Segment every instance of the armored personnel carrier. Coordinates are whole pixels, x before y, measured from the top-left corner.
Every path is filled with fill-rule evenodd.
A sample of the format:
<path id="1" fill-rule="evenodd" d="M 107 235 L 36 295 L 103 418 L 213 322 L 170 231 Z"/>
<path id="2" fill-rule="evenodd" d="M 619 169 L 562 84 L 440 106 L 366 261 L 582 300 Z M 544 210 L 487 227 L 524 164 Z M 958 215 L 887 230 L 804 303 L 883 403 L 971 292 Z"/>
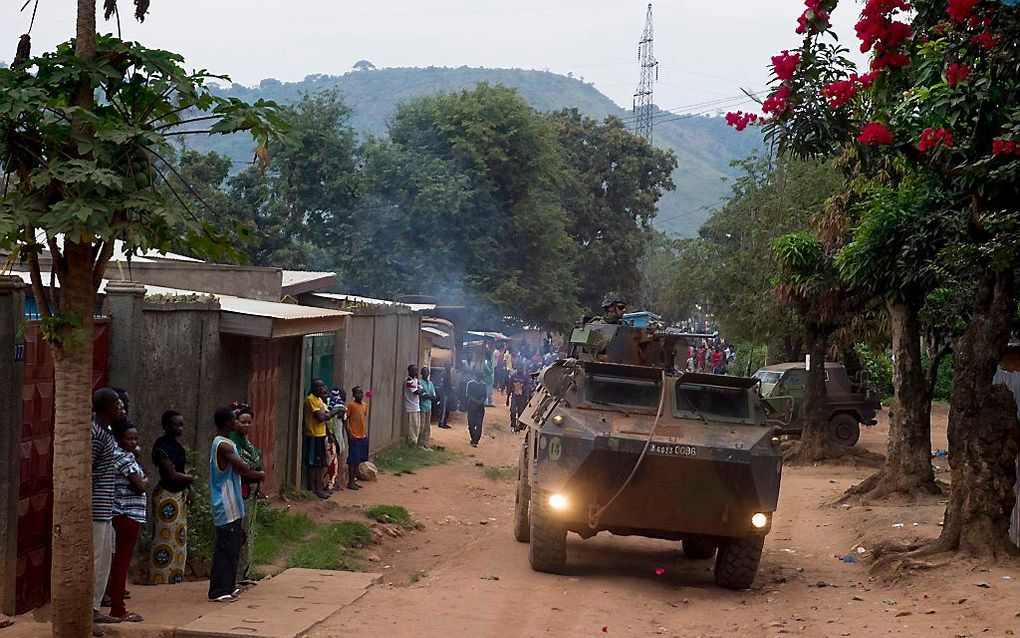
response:
<path id="1" fill-rule="evenodd" d="M 755 579 L 766 534 L 770 531 L 779 496 L 782 458 L 776 433 L 778 413 L 759 395 L 757 379 L 678 372 L 675 364 L 677 348 L 702 335 L 671 332 L 654 324 L 639 328 L 622 324 L 586 323 L 572 332 L 572 356 L 545 368 L 540 375 L 540 386 L 521 418 L 519 430 L 527 430 L 521 447 L 513 533 L 518 541 L 530 543 L 530 564 L 537 571 L 558 573 L 565 568 L 567 531 L 588 539 L 601 531 L 681 541 L 685 556 L 694 559 L 715 558 L 714 577 L 719 587 L 747 589 Z"/>

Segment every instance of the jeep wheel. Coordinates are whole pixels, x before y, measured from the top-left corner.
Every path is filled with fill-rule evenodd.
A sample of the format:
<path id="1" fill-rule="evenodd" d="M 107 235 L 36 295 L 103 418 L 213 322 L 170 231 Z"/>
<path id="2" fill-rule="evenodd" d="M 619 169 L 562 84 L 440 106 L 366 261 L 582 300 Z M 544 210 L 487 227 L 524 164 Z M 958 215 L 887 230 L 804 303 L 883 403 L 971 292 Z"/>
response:
<path id="1" fill-rule="evenodd" d="M 702 539 L 689 539 L 683 539 L 682 544 L 683 551 L 686 558 L 700 560 L 712 558 L 715 554 L 716 550 L 716 545 L 708 540 Z"/>
<path id="2" fill-rule="evenodd" d="M 566 563 L 566 526 L 554 518 L 541 503 L 535 502 L 533 498 L 529 503 L 530 515 L 530 536 L 529 559 L 532 569 L 536 571 L 551 573 L 561 573 Z"/>
<path id="3" fill-rule="evenodd" d="M 837 414 L 829 421 L 827 431 L 827 437 L 830 442 L 836 445 L 846 447 L 852 447 L 858 442 L 860 435 L 860 425 L 856 418 L 848 414 Z"/>
<path id="4" fill-rule="evenodd" d="M 749 538 L 730 539 L 723 542 L 719 547 L 714 570 L 715 581 L 718 586 L 730 589 L 738 590 L 747 589 L 753 583 L 760 561 L 764 541 L 764 537 L 747 537 Z"/>
<path id="5" fill-rule="evenodd" d="M 530 490 L 528 470 L 527 464 L 529 460 L 527 452 L 528 448 L 527 435 L 521 449 L 514 513 L 513 533 L 516 540 L 520 542 L 529 542 L 530 538 L 529 504 L 530 498 Z"/>

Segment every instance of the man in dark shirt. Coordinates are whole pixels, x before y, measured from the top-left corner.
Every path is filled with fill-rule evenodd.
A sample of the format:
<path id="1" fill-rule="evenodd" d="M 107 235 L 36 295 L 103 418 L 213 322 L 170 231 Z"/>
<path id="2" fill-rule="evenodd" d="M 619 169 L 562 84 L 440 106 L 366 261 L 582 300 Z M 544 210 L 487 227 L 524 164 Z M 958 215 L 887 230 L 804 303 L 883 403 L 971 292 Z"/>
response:
<path id="1" fill-rule="evenodd" d="M 472 447 L 477 447 L 481 437 L 485 406 L 487 395 L 487 388 L 485 384 L 475 378 L 467 384 L 466 392 L 467 406 L 467 418 Z"/>
<path id="2" fill-rule="evenodd" d="M 456 394 L 454 390 L 453 376 L 450 362 L 447 362 L 440 374 L 437 386 L 440 397 L 439 416 L 438 428 L 449 429 L 448 421 L 451 410 L 455 408 L 456 398 Z"/>

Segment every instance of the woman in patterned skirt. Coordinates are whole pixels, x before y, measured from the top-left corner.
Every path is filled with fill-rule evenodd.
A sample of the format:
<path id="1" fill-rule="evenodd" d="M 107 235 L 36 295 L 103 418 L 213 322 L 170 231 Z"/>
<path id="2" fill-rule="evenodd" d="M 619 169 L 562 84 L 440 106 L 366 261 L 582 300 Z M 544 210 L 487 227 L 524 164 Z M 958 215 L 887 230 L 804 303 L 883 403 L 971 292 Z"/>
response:
<path id="1" fill-rule="evenodd" d="M 181 582 L 184 577 L 187 558 L 187 508 L 193 500 L 194 476 L 186 473 L 186 451 L 179 441 L 184 429 L 183 417 L 177 412 L 170 410 L 162 415 L 161 424 L 165 434 L 155 441 L 152 452 L 152 461 L 159 473 L 160 480 L 153 493 L 153 535 L 150 559 L 150 577 L 152 584 L 169 584 Z"/>
<path id="2" fill-rule="evenodd" d="M 242 529 L 245 535 L 238 562 L 236 582 L 241 585 L 252 584 L 251 573 L 254 537 L 254 524 L 256 513 L 257 500 L 259 495 L 260 483 L 242 478 L 242 495 L 244 502 L 244 516 L 242 520 Z M 252 443 L 249 437 L 252 429 L 254 414 L 252 408 L 244 402 L 234 402 L 229 405 L 237 416 L 238 430 L 230 433 L 229 437 L 236 445 L 240 458 L 253 470 L 264 471 L 263 453 Z"/>

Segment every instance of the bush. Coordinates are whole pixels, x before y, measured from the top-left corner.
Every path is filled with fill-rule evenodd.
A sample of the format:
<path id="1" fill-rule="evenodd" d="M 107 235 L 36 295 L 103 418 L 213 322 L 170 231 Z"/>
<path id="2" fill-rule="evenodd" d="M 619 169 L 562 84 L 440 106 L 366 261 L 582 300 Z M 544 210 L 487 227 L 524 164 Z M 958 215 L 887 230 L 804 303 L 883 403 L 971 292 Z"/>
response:
<path id="1" fill-rule="evenodd" d="M 390 522 L 398 524 L 403 527 L 411 528 L 415 526 L 415 522 L 410 515 L 407 509 L 402 506 L 396 505 L 375 505 L 364 510 L 366 517 L 375 520 L 385 517 Z"/>
<path id="2" fill-rule="evenodd" d="M 451 462 L 456 457 L 454 453 L 438 449 L 428 451 L 409 446 L 403 443 L 377 456 L 374 463 L 380 471 L 398 475 L 413 472 L 424 467 L 439 465 Z"/>
<path id="3" fill-rule="evenodd" d="M 373 536 L 368 526 L 359 522 L 345 521 L 326 526 L 311 540 L 302 544 L 288 561 L 288 567 L 355 571 L 357 567 L 350 553 L 351 549 L 364 547 L 372 542 Z"/>
<path id="4" fill-rule="evenodd" d="M 728 366 L 727 371 L 729 375 L 738 376 L 743 376 L 747 373 L 749 361 L 750 363 L 750 374 L 754 374 L 759 369 L 764 366 L 765 358 L 767 347 L 763 344 L 753 346 L 748 343 L 736 344 L 736 354 L 733 362 Z"/>
<path id="5" fill-rule="evenodd" d="M 855 348 L 868 375 L 871 388 L 876 392 L 883 401 L 893 396 L 892 370 L 892 362 L 891 355 L 886 351 L 873 351 L 866 344 L 858 343 Z"/>

